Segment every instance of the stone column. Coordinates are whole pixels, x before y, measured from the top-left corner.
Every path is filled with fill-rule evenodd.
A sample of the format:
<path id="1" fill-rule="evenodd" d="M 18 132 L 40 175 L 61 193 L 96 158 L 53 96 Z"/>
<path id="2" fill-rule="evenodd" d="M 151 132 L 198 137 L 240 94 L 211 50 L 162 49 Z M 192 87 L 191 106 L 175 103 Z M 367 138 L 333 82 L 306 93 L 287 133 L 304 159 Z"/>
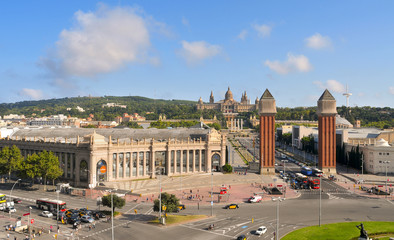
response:
<path id="1" fill-rule="evenodd" d="M 275 174 L 275 125 L 276 105 L 275 100 L 267 88 L 261 97 L 259 103 L 260 125 L 260 174 L 266 173 L 267 174 Z"/>
<path id="2" fill-rule="evenodd" d="M 319 153 L 319 166 L 324 173 L 329 174 L 336 174 L 336 113 L 337 115 L 336 106 L 336 100 L 327 89 L 326 89 L 318 101 L 318 107 L 317 111 L 318 119 L 318 127 L 319 141 L 318 145 Z"/>
<path id="3" fill-rule="evenodd" d="M 190 172 L 189 169 L 190 171 L 189 166 L 189 150 L 186 151 L 187 155 L 186 153 L 187 156 L 186 161 L 186 173 L 189 173 Z"/>

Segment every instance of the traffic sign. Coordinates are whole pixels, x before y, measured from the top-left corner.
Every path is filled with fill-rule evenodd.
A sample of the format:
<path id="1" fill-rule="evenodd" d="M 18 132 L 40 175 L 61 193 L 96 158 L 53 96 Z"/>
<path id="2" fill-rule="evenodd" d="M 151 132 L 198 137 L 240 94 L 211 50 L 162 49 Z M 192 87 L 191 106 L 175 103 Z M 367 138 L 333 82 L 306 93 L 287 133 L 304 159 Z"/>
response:
<path id="1" fill-rule="evenodd" d="M 34 219 L 31 219 L 31 224 L 33 224 L 34 223 Z"/>
<path id="2" fill-rule="evenodd" d="M 277 187 L 282 187 L 282 185 L 277 185 Z"/>
<path id="3" fill-rule="evenodd" d="M 30 213 L 27 213 L 23 214 L 23 216 L 27 216 L 31 214 Z"/>
<path id="4" fill-rule="evenodd" d="M 383 185 L 378 185 L 378 187 L 383 187 Z"/>

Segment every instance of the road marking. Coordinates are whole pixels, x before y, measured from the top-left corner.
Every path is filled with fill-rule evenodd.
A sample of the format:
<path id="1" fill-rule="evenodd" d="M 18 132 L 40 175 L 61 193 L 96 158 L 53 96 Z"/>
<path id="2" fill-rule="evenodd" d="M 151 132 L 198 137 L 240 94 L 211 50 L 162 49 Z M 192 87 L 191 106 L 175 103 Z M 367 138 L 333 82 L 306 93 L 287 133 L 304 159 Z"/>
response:
<path id="1" fill-rule="evenodd" d="M 135 206 L 131 208 L 127 211 L 125 213 L 127 214 L 131 211 L 136 208 L 143 203 L 140 203 Z"/>
<path id="2" fill-rule="evenodd" d="M 183 227 L 196 230 L 203 232 L 214 234 L 216 235 L 228 237 L 232 239 L 234 238 L 233 236 L 225 235 L 224 233 L 222 234 L 214 232 L 217 231 L 221 231 L 219 230 L 211 231 L 200 229 L 185 225 L 181 225 L 179 226 Z"/>

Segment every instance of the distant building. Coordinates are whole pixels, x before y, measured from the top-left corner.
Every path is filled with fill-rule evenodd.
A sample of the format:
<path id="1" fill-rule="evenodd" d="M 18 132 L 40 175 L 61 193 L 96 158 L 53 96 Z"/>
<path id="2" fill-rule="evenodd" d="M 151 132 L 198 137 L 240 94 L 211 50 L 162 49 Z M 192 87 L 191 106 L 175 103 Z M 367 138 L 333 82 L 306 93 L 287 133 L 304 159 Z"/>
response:
<path id="1" fill-rule="evenodd" d="M 156 176 L 156 170 L 160 170 L 162 174 L 170 176 L 187 175 L 210 172 L 220 170 L 226 160 L 226 136 L 213 129 L 200 128 L 156 129 L 102 129 L 58 128 L 52 127 L 50 128 L 20 129 L 9 129 L 7 138 L 0 139 L 0 148 L 15 145 L 20 149 L 23 157 L 46 150 L 54 152 L 59 159 L 60 165 L 64 172 L 63 179 L 75 186 L 97 186 L 99 182 L 104 182 L 106 186 L 111 186 L 116 183 L 118 188 L 130 189 L 126 186 L 130 180 L 143 179 Z"/>
<path id="2" fill-rule="evenodd" d="M 102 107 L 102 108 L 109 107 L 107 108 L 116 107 L 123 108 L 127 108 L 127 105 L 122 105 L 115 103 L 105 103 L 107 104 L 103 104 Z"/>
<path id="3" fill-rule="evenodd" d="M 14 120 L 21 119 L 25 119 L 25 116 L 24 115 L 10 114 L 8 115 L 4 115 L 3 119 L 6 120 L 6 119 L 9 120 L 16 119 Z"/>

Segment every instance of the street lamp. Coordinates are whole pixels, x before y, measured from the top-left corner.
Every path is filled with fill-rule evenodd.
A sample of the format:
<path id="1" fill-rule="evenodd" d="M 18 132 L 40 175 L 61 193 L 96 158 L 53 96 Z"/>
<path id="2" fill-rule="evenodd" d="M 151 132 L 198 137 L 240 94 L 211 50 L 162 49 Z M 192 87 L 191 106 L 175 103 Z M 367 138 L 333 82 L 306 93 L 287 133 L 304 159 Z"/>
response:
<path id="1" fill-rule="evenodd" d="M 21 181 L 21 179 L 18 179 L 13 185 L 10 192 L 10 202 L 12 202 L 12 191 L 15 186 L 17 182 Z"/>
<path id="2" fill-rule="evenodd" d="M 390 161 L 383 161 L 384 164 L 386 164 L 386 168 L 385 171 L 386 169 L 385 174 L 386 172 L 385 177 L 386 175 L 385 187 L 386 195 L 385 193 L 387 199 L 387 179 L 388 181 L 387 176 L 387 171 L 388 163 L 389 165 Z"/>
<path id="3" fill-rule="evenodd" d="M 319 228 L 321 225 L 321 201 L 322 197 L 321 199 L 322 195 L 322 184 L 321 179 L 322 175 L 321 173 L 319 177 L 320 179 L 319 194 Z"/>
<path id="4" fill-rule="evenodd" d="M 28 226 L 29 224 L 28 228 L 29 234 L 29 239 L 31 239 L 31 234 L 30 223 L 30 219 L 31 211 L 32 207 L 30 206 L 29 205 L 29 209 L 28 222 Z"/>
<path id="5" fill-rule="evenodd" d="M 212 172 L 211 173 L 211 216 L 213 216 L 213 172 Z M 211 172 L 212 170 L 211 168 Z"/>
<path id="6" fill-rule="evenodd" d="M 279 238 L 279 202 L 281 202 L 285 200 L 285 198 L 283 198 L 279 197 L 275 198 L 273 196 L 272 201 L 276 202 L 275 201 L 277 202 L 277 211 L 276 213 L 277 217 L 276 215 L 277 220 L 276 227 L 276 232 L 275 237 L 276 235 L 276 240 L 280 239 Z"/>
<path id="7" fill-rule="evenodd" d="M 57 224 L 57 232 L 58 234 L 59 225 L 58 227 L 59 213 L 59 196 L 60 190 L 56 190 L 57 196 L 57 210 L 56 214 Z"/>
<path id="8" fill-rule="evenodd" d="M 108 190 L 109 193 L 110 191 L 111 197 L 111 228 L 112 240 L 114 240 L 114 229 L 113 220 L 114 216 L 113 207 L 113 192 L 117 190 L 118 189 L 111 189 L 113 190 Z"/>

